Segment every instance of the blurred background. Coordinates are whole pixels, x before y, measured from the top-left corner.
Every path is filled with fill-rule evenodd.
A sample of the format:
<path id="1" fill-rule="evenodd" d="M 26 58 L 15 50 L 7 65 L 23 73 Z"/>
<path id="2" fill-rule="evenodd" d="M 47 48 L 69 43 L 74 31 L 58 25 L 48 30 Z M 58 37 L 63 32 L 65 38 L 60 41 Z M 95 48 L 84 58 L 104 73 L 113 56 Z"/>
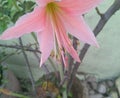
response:
<path id="1" fill-rule="evenodd" d="M 118 84 L 118 90 L 120 95 L 120 78 L 119 80 L 120 74 L 120 44 L 120 14 L 120 10 L 119 10 L 115 12 L 115 13 L 108 21 L 96 38 L 100 46 L 99 48 L 93 47 L 95 46 L 90 46 L 90 47 L 85 56 L 78 70 L 78 72 L 77 77 L 82 80 L 84 79 L 83 74 L 80 73 L 83 73 L 88 75 L 86 76 L 93 76 L 96 78 L 95 82 L 96 81 L 100 81 L 116 79 L 118 78 L 116 85 Z M 19 91 L 21 88 L 19 83 L 20 81 L 24 81 L 24 85 L 23 83 L 22 88 L 23 90 L 23 87 L 26 92 L 26 88 L 30 88 L 29 84 L 26 86 L 27 83 L 30 78 L 30 71 L 26 66 L 26 62 L 21 50 L 18 39 L 11 39 L 13 40 L 8 40 L 6 41 L 0 40 L 0 83 L 0 87 L 5 86 L 1 84 L 3 83 L 7 83 L 8 87 L 9 88 L 13 91 Z M 0 0 L 0 35 L 7 28 L 12 26 L 18 18 L 24 14 L 32 11 L 35 5 L 34 0 Z M 96 26 L 101 18 L 98 14 L 99 13 L 103 14 L 108 10 L 115 0 L 105 0 L 96 8 L 99 10 L 94 9 L 84 15 L 84 18 L 86 22 L 90 27 L 93 31 Z M 40 69 L 39 64 L 39 59 L 40 58 L 36 57 L 35 53 L 30 51 L 26 51 L 32 72 L 34 80 L 37 81 L 45 74 L 46 74 L 46 68 L 42 67 Z M 36 44 L 35 36 L 32 32 L 32 34 L 27 34 L 23 36 L 22 35 L 22 40 L 25 47 L 25 49 L 29 48 L 33 50 L 38 48 L 38 44 Z M 51 66 L 50 61 L 45 62 L 47 69 L 51 72 L 55 71 L 58 67 L 55 61 L 53 61 L 56 65 L 55 67 Z M 105 87 L 100 88 L 100 93 L 99 90 L 99 86 L 98 88 L 98 92 L 101 94 L 101 89 L 103 93 L 104 92 L 102 96 L 108 93 Z M 80 47 L 79 45 L 78 50 L 79 52 L 83 48 L 84 44 L 83 42 L 80 42 Z M 93 96 L 89 98 L 104 98 L 100 97 Z M 86 81 L 92 81 L 93 83 L 94 79 L 92 78 L 92 80 L 87 79 L 89 80 Z M 115 95 L 116 96 L 117 94 L 112 92 L 113 96 Z M 40 57 L 40 52 L 36 54 Z M 1 98 L 8 98 L 8 97 L 2 96 Z M 109 97 L 110 98 L 119 98 L 117 97 Z M 6 82 L 9 80 L 11 82 Z M 103 97 L 106 98 L 108 98 L 108 97 Z M 10 86 L 13 85 L 15 86 Z M 27 97 L 22 97 L 25 98 Z"/>

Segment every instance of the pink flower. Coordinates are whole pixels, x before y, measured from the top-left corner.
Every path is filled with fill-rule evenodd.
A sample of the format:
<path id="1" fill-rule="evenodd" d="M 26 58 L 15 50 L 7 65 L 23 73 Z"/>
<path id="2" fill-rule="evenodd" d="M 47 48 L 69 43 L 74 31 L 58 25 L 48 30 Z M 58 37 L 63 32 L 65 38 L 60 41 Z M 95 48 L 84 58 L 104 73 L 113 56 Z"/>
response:
<path id="1" fill-rule="evenodd" d="M 41 57 L 41 61 L 40 66 L 47 60 L 50 55 L 52 50 L 56 51 L 57 53 L 61 55 L 64 62 L 65 64 L 65 59 L 64 54 L 65 56 L 66 50 L 76 61 L 81 62 L 77 53 L 74 49 L 69 38 L 68 37 L 67 33 L 69 33 L 82 41 L 86 43 L 98 46 L 98 44 L 94 36 L 94 35 L 86 23 L 85 23 L 83 18 L 82 15 L 83 14 L 87 12 L 92 8 L 93 8 L 101 2 L 103 0 L 36 0 L 36 3 L 39 4 L 35 7 L 33 12 L 26 14 L 19 18 L 17 22 L 16 22 L 14 26 L 9 28 L 3 32 L 2 36 L 0 36 L 0 39 L 5 40 L 11 39 L 13 38 L 17 38 L 25 34 L 32 32 L 36 32 L 38 40 L 40 47 L 40 51 L 42 52 Z"/>

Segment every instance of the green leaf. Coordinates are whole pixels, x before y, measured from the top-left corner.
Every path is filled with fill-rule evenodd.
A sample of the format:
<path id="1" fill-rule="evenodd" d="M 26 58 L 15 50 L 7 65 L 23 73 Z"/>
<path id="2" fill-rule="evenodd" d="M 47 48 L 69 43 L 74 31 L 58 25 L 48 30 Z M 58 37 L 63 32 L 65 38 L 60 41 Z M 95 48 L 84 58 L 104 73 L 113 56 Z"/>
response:
<path id="1" fill-rule="evenodd" d="M 23 15 L 24 13 L 24 11 L 19 11 L 15 13 L 14 14 L 12 18 L 12 22 L 15 23 L 19 17 Z"/>

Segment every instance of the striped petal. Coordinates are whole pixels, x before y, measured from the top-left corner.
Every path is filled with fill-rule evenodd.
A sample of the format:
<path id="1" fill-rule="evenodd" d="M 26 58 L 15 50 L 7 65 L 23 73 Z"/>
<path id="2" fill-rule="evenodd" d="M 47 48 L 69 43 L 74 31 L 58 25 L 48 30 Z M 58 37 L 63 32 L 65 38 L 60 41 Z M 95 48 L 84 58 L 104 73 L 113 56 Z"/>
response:
<path id="1" fill-rule="evenodd" d="M 73 47 L 70 41 L 70 40 L 67 35 L 66 32 L 65 28 L 64 28 L 62 23 L 59 18 L 59 16 L 56 21 L 57 26 L 56 24 L 55 26 L 56 28 L 56 32 L 58 43 L 60 46 L 61 48 L 61 46 L 65 48 L 64 49 L 77 61 L 80 62 L 80 61 L 79 57 L 77 53 Z M 63 50 L 62 49 L 62 51 L 63 51 Z"/>
<path id="2" fill-rule="evenodd" d="M 50 25 L 50 24 L 49 20 L 45 22 L 48 22 L 46 24 L 46 28 L 41 32 L 37 33 L 37 35 L 38 39 L 37 37 L 40 47 L 41 54 L 40 67 L 42 66 L 42 65 L 48 58 L 49 57 L 54 45 L 54 40 L 52 28 Z"/>
<path id="3" fill-rule="evenodd" d="M 62 34 L 61 35 L 62 45 L 66 50 L 76 61 L 80 62 L 79 56 L 78 55 L 76 51 L 73 47 L 70 41 L 70 40 L 66 34 L 65 33 L 67 32 L 61 32 Z"/>
<path id="4" fill-rule="evenodd" d="M 93 8 L 97 6 L 99 3 L 103 1 L 104 0 L 63 0 L 60 2 L 58 2 L 59 6 L 66 9 L 67 10 L 71 13 L 76 14 L 83 14 L 89 11 Z"/>
<path id="5" fill-rule="evenodd" d="M 89 27 L 84 21 L 82 16 L 80 17 L 75 16 L 71 16 L 68 14 L 69 15 L 65 14 L 62 14 L 61 17 L 61 19 L 67 31 L 68 32 L 80 40 L 86 43 L 99 47 L 99 46 L 93 33 Z"/>

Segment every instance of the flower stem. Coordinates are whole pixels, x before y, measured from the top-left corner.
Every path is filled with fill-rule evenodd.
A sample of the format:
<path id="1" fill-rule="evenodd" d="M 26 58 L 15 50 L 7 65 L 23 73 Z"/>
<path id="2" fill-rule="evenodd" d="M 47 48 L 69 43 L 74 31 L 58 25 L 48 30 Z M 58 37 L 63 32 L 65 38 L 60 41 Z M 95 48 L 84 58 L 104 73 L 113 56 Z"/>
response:
<path id="1" fill-rule="evenodd" d="M 23 47 L 23 43 L 21 38 L 19 38 L 19 42 L 22 48 L 22 50 L 24 57 L 26 61 L 26 65 L 29 71 L 29 74 L 30 78 L 33 88 L 34 94 L 37 95 L 37 92 L 35 86 L 35 82 L 32 72 L 28 58 L 26 53 L 25 52 L 24 48 Z"/>

